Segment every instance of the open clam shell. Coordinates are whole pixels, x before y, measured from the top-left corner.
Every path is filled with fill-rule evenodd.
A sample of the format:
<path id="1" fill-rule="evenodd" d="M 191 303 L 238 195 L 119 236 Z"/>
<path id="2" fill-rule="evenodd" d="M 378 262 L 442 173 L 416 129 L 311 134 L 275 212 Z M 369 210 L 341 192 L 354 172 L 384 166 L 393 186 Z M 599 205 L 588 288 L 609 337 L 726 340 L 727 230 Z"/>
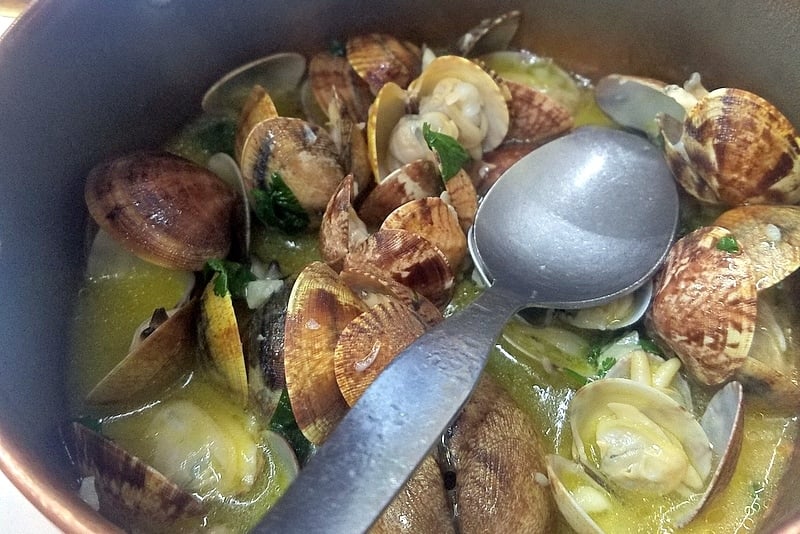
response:
<path id="1" fill-rule="evenodd" d="M 236 202 L 236 193 L 212 172 L 183 158 L 165 152 L 136 152 L 96 166 L 88 175 L 85 187 L 85 199 L 89 212 L 100 227 L 134 254 L 148 261 L 167 268 L 192 271 L 201 270 L 208 259 L 226 257 L 231 247 L 231 223 Z"/>
<path id="2" fill-rule="evenodd" d="M 516 34 L 521 21 L 521 12 L 517 10 L 512 10 L 497 17 L 484 19 L 476 26 L 460 37 L 455 45 L 456 53 L 468 57 L 477 57 L 492 52 L 506 50 Z"/>
<path id="3" fill-rule="evenodd" d="M 587 473 L 581 465 L 554 454 L 548 454 L 546 460 L 548 477 L 554 498 L 563 517 L 575 531 L 581 534 L 604 534 L 604 530 L 592 519 L 591 515 L 609 510 L 613 505 L 613 496 Z"/>
<path id="4" fill-rule="evenodd" d="M 404 88 L 415 78 L 419 75 L 421 67 L 421 52 L 416 46 L 387 34 L 372 33 L 350 37 L 346 43 L 347 59 L 353 69 L 369 86 L 373 94 L 377 94 L 384 84 L 390 82 L 395 83 Z"/>
<path id="5" fill-rule="evenodd" d="M 324 263 L 316 262 L 307 266 L 299 275 L 292 289 L 286 314 L 284 338 L 284 363 L 287 389 L 294 414 L 299 428 L 310 442 L 320 444 L 347 410 L 348 406 L 339 390 L 334 369 L 334 354 L 340 334 L 353 319 L 367 310 L 367 306 L 341 281 L 336 273 Z"/>
<path id="6" fill-rule="evenodd" d="M 653 284 L 648 282 L 635 291 L 614 300 L 604 305 L 581 309 L 559 312 L 559 317 L 567 323 L 580 328 L 596 330 L 618 330 L 629 326 L 640 320 L 649 308 L 653 294 Z"/>
<path id="7" fill-rule="evenodd" d="M 368 233 L 366 226 L 358 216 L 353 207 L 354 191 L 354 184 L 352 175 L 347 175 L 331 198 L 323 215 L 319 234 L 320 252 L 323 259 L 336 270 L 341 270 L 343 259 L 350 249 L 367 239 Z"/>
<path id="8" fill-rule="evenodd" d="M 444 200 L 454 208 L 457 214 L 459 223 L 465 233 L 473 223 L 477 212 L 478 202 L 477 192 L 470 176 L 464 169 L 460 169 L 457 174 L 452 177 L 445 182 L 445 188 L 446 192 L 441 195 Z"/>
<path id="9" fill-rule="evenodd" d="M 441 177 L 438 170 L 432 161 L 421 159 L 407 164 L 389 174 L 370 191 L 358 207 L 358 214 L 365 223 L 370 226 L 379 226 L 389 213 L 400 206 L 413 200 L 439 195 L 443 189 Z"/>
<path id="10" fill-rule="evenodd" d="M 511 81 L 504 81 L 505 85 L 509 90 L 511 97 L 508 103 L 510 120 L 505 140 L 532 143 L 541 143 L 569 131 L 574 125 L 573 114 L 564 106 L 559 103 L 552 97 L 527 85 Z"/>
<path id="11" fill-rule="evenodd" d="M 237 194 L 236 204 L 232 217 L 233 232 L 231 245 L 230 258 L 248 263 L 250 256 L 251 225 L 250 210 L 245 184 L 239 167 L 235 160 L 225 153 L 215 153 L 208 159 L 207 167 L 229 185 Z"/>
<path id="12" fill-rule="evenodd" d="M 258 123 L 266 119 L 278 117 L 279 113 L 272 99 L 267 91 L 261 85 L 254 85 L 247 98 L 243 103 L 241 110 L 238 116 L 235 138 L 235 154 L 238 161 L 241 161 L 241 157 L 245 141 L 252 130 Z"/>
<path id="13" fill-rule="evenodd" d="M 352 68 L 347 58 L 335 55 L 326 51 L 315 54 L 311 59 L 309 65 L 309 81 L 311 90 L 320 109 L 327 113 L 335 94 L 342 102 L 344 114 L 355 122 L 365 122 L 367 118 L 369 107 L 374 98 L 369 86 Z"/>
<path id="14" fill-rule="evenodd" d="M 263 87 L 271 94 L 286 94 L 296 89 L 305 73 L 306 67 L 305 57 L 297 53 L 277 53 L 245 64 L 224 75 L 208 89 L 202 100 L 202 109 L 207 112 L 224 112 L 238 114 L 253 86 L 258 85 Z"/>
<path id="15" fill-rule="evenodd" d="M 470 173 L 473 178 L 476 188 L 477 193 L 484 196 L 488 191 L 506 170 L 524 156 L 534 150 L 538 145 L 537 143 L 521 142 L 509 142 L 502 144 L 495 149 L 484 154 L 481 161 L 474 163 L 470 169 Z"/>

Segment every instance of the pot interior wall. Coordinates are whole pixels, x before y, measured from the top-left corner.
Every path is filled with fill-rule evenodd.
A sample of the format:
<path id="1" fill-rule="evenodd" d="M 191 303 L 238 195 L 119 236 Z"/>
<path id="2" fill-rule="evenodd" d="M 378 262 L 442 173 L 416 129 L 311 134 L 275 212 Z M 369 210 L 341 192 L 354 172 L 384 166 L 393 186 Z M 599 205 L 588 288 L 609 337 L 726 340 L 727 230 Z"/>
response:
<path id="1" fill-rule="evenodd" d="M 61 496 L 71 485 L 56 428 L 65 420 L 64 368 L 72 304 L 80 274 L 85 213 L 82 198 L 83 177 L 95 162 L 130 149 L 157 146 L 182 123 L 199 112 L 199 100 L 205 88 L 226 70 L 253 58 L 281 50 L 309 51 L 323 48 L 333 39 L 360 32 L 384 30 L 421 42 L 443 43 L 482 18 L 519 7 L 525 14 L 520 44 L 588 75 L 617 71 L 639 73 L 679 82 L 697 69 L 711 86 L 737 86 L 758 92 L 781 107 L 795 124 L 800 124 L 800 7 L 792 0 L 753 3 L 746 0 L 696 2 L 539 0 L 535 2 L 478 1 L 442 2 L 411 0 L 377 3 L 368 0 L 272 2 L 268 1 L 162 0 L 111 2 L 43 0 L 34 4 L 0 44 L 0 261 L 4 302 L 0 309 L 0 444 L 26 451 L 47 477 L 36 471 L 26 490 L 53 485 Z M 785 499 L 775 523 L 799 513 L 800 505 Z"/>

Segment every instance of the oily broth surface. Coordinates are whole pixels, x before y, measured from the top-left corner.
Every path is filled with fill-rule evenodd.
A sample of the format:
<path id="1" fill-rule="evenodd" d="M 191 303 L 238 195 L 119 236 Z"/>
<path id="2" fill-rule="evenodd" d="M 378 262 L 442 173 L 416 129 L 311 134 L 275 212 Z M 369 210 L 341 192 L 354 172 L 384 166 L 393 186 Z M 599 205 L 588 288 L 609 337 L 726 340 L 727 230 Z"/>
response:
<path id="1" fill-rule="evenodd" d="M 108 431 L 122 443 L 133 442 L 143 423 L 123 414 L 100 413 L 84 404 L 83 398 L 94 384 L 126 353 L 132 331 L 158 307 L 171 307 L 183 297 L 185 280 L 173 272 L 144 264 L 126 275 L 89 278 L 79 295 L 74 324 L 73 359 L 68 378 L 72 414 L 76 417 L 90 416 L 113 421 Z M 739 462 L 730 485 L 716 498 L 714 506 L 704 512 L 682 532 L 732 532 L 753 530 L 761 514 L 773 498 L 774 489 L 790 456 L 797 429 L 797 420 L 771 416 L 745 405 L 745 436 Z M 541 434 L 545 450 L 570 458 L 572 440 L 566 414 L 569 401 L 579 385 L 569 377 L 547 369 L 501 341 L 494 349 L 487 368 L 511 394 L 519 405 L 530 414 Z M 319 259 L 316 234 L 306 234 L 291 238 L 256 225 L 253 238 L 253 252 L 264 261 L 277 260 L 286 275 L 295 275 L 309 262 Z M 672 532 L 660 520 L 664 505 L 654 505 L 643 501 L 625 502 L 615 516 L 597 520 L 611 532 L 616 528 L 627 532 L 632 524 L 639 525 L 639 532 Z M 184 385 L 178 396 L 195 397 L 198 402 L 208 402 L 208 387 L 202 374 L 184 377 Z M 194 140 L 179 136 L 168 146 L 201 163 L 214 151 L 198 148 Z M 459 285 L 454 302 L 445 313 L 452 313 L 480 291 L 467 279 Z M 608 119 L 597 108 L 582 101 L 576 123 L 607 123 Z M 226 523 L 240 514 L 248 515 L 241 507 L 236 513 L 218 506 L 212 510 L 208 521 Z M 214 132 L 228 135 L 231 131 L 222 121 Z M 208 127 L 209 117 L 201 117 L 198 122 Z M 562 523 L 559 530 L 570 533 L 571 528 Z M 264 491 L 267 481 L 253 491 Z M 256 520 L 257 516 L 246 518 L 245 523 Z M 193 136 L 191 126 L 184 135 Z M 210 144 L 218 143 L 218 136 Z"/>

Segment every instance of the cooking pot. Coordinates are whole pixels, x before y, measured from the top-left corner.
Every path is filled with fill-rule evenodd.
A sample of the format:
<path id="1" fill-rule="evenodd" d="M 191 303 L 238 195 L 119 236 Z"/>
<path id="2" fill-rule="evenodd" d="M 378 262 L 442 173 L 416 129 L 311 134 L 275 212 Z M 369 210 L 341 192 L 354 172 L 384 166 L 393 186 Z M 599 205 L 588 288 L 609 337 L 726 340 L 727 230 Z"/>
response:
<path id="1" fill-rule="evenodd" d="M 38 508 L 65 531 L 108 531 L 111 526 L 75 497 L 74 479 L 56 429 L 66 420 L 65 366 L 72 309 L 82 268 L 85 215 L 82 185 L 87 172 L 97 161 L 136 148 L 156 147 L 198 111 L 202 93 L 219 75 L 246 61 L 280 50 L 312 51 L 325 47 L 332 39 L 361 32 L 384 30 L 417 42 L 443 43 L 482 19 L 517 7 L 523 11 L 523 25 L 516 43 L 591 77 L 610 72 L 636 73 L 679 82 L 698 69 L 709 87 L 734 86 L 757 92 L 778 106 L 796 126 L 800 123 L 800 6 L 795 0 L 622 1 L 618 0 L 464 0 L 460 1 L 396 0 L 389 2 L 350 0 L 241 1 L 227 3 L 216 0 L 132 0 L 120 2 L 42 0 L 34 3 L 0 42 L 0 292 L 0 468 Z M 800 504 L 791 485 L 800 475 L 800 456 L 795 454 L 781 494 L 762 528 L 766 531 L 800 529 Z"/>

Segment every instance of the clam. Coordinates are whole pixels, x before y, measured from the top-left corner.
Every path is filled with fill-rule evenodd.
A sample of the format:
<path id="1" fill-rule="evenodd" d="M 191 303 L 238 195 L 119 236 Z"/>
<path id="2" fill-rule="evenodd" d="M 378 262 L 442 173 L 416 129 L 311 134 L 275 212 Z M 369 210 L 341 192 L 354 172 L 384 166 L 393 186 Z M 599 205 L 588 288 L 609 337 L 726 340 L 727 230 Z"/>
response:
<path id="1" fill-rule="evenodd" d="M 337 271 L 341 269 L 343 259 L 349 250 L 365 240 L 369 236 L 366 227 L 356 213 L 352 203 L 355 195 L 352 175 L 347 175 L 330 200 L 322 219 L 319 236 L 319 247 L 322 258 Z"/>
<path id="2" fill-rule="evenodd" d="M 609 511 L 616 505 L 615 497 L 589 475 L 581 465 L 555 454 L 547 454 L 546 459 L 547 472 L 554 499 L 564 519 L 578 534 L 604 534 L 604 531 L 591 516 Z"/>
<path id="3" fill-rule="evenodd" d="M 146 321 L 144 327 L 136 332 L 130 351 L 87 395 L 87 402 L 94 404 L 127 403 L 136 402 L 157 391 L 163 390 L 192 368 L 196 346 L 195 325 L 197 310 L 197 299 L 193 299 L 169 313 L 162 309 L 156 310 L 150 320 Z"/>
<path id="4" fill-rule="evenodd" d="M 308 76 L 311 90 L 320 109 L 326 113 L 335 95 L 341 100 L 344 114 L 355 122 L 366 122 L 369 106 L 374 98 L 369 85 L 360 77 L 355 72 L 346 58 L 326 51 L 315 54 L 310 60 Z"/>
<path id="5" fill-rule="evenodd" d="M 446 257 L 442 251 L 421 236 L 404 230 L 384 229 L 373 234 L 366 240 L 349 252 L 344 261 L 344 270 L 353 267 L 388 276 L 396 281 L 409 287 L 427 298 L 438 307 L 444 306 L 449 301 L 454 289 L 454 274 Z"/>
<path id="6" fill-rule="evenodd" d="M 388 34 L 372 33 L 354 36 L 348 39 L 346 43 L 346 57 L 353 69 L 369 86 L 373 94 L 377 94 L 383 85 L 389 82 L 395 83 L 402 87 L 406 87 L 410 81 L 418 76 L 421 68 L 421 53 L 418 47 L 408 42 L 402 41 Z"/>
<path id="7" fill-rule="evenodd" d="M 244 103 L 238 116 L 234 150 L 238 161 L 241 161 L 242 152 L 246 139 L 254 127 L 262 121 L 270 118 L 274 118 L 279 116 L 276 106 L 269 94 L 261 85 L 254 85 Z"/>
<path id="8" fill-rule="evenodd" d="M 263 87 L 272 95 L 286 95 L 296 89 L 305 73 L 306 67 L 306 59 L 299 53 L 278 53 L 245 64 L 226 74 L 211 86 L 204 95 L 202 102 L 202 107 L 205 112 L 217 112 L 238 114 L 253 86 L 258 85 Z"/>
<path id="9" fill-rule="evenodd" d="M 369 111 L 367 125 L 367 135 L 369 159 L 373 174 L 377 182 L 381 182 L 387 175 L 401 165 L 389 162 L 390 144 L 394 128 L 407 113 L 410 105 L 408 95 L 401 86 L 391 82 L 381 87 Z M 406 156 L 407 162 L 425 158 Z M 418 142 L 411 147 L 418 152 Z M 427 152 L 422 152 L 423 156 L 427 156 Z"/>
<path id="10" fill-rule="evenodd" d="M 502 144 L 495 149 L 484 154 L 480 162 L 475 162 L 469 172 L 473 177 L 477 193 L 481 195 L 485 195 L 491 187 L 499 178 L 503 173 L 521 158 L 536 148 L 539 144 L 526 142 L 510 142 Z"/>
<path id="11" fill-rule="evenodd" d="M 250 200 L 258 215 L 260 208 L 253 190 L 272 191 L 277 187 L 275 176 L 279 176 L 311 221 L 312 225 L 317 224 L 329 200 L 345 175 L 336 146 L 326 131 L 317 126 L 299 119 L 283 117 L 278 117 L 260 122 L 251 132 L 244 145 L 241 164 L 245 184 L 250 194 Z M 276 194 L 285 196 L 285 191 L 278 190 Z"/>
<path id="12" fill-rule="evenodd" d="M 381 225 L 381 229 L 396 229 L 405 230 L 416 234 L 424 238 L 444 253 L 452 270 L 458 270 L 466 257 L 467 247 L 466 237 L 460 225 L 458 216 L 454 208 L 438 197 L 428 197 L 409 202 L 399 207 L 389 214 Z"/>
<path id="13" fill-rule="evenodd" d="M 708 385 L 718 385 L 732 378 L 737 369 L 742 366 L 750 350 L 756 325 L 756 288 L 752 265 L 748 257 L 741 253 L 725 251 L 724 242 L 733 237 L 725 228 L 713 226 L 699 229 L 678 240 L 669 252 L 663 270 L 655 282 L 655 291 L 649 317 L 653 329 L 666 345 L 678 355 L 694 378 Z"/>
<path id="14" fill-rule="evenodd" d="M 292 289 L 286 313 L 284 340 L 284 364 L 287 389 L 294 414 L 299 428 L 310 441 L 317 444 L 321 443 L 346 411 L 348 407 L 337 385 L 334 367 L 334 353 L 339 336 L 346 326 L 368 308 L 354 292 L 341 282 L 336 273 L 322 262 L 316 262 L 308 265 L 299 275 Z"/>
<path id="15" fill-rule="evenodd" d="M 213 173 L 183 158 L 162 152 L 136 152 L 96 166 L 88 175 L 85 187 L 86 204 L 92 217 L 103 230 L 133 253 L 145 260 L 167 268 L 194 271 L 201 270 L 208 259 L 226 257 L 231 247 L 231 224 L 237 194 Z"/>
<path id="16" fill-rule="evenodd" d="M 246 366 L 238 324 L 230 292 L 226 291 L 223 296 L 216 293 L 215 284 L 219 274 L 215 274 L 206 286 L 200 300 L 200 316 L 199 323 L 200 337 L 212 367 L 219 376 L 222 383 L 230 390 L 234 400 L 238 405 L 243 407 L 247 405 L 249 396 Z"/>
<path id="17" fill-rule="evenodd" d="M 509 90 L 511 97 L 508 103 L 509 113 L 509 125 L 505 140 L 533 143 L 541 143 L 569 131 L 574 126 L 574 120 L 572 112 L 545 93 L 523 84 L 511 81 L 505 81 L 505 85 Z"/>
<path id="18" fill-rule="evenodd" d="M 485 375 L 478 384 L 475 391 L 447 434 L 444 445 L 449 454 L 449 467 L 454 471 L 455 481 L 453 500 L 457 511 L 458 532 L 490 532 L 499 528 L 508 532 L 554 532 L 557 522 L 557 510 L 547 486 L 543 447 L 532 423 L 506 392 Z"/>
<path id="19" fill-rule="evenodd" d="M 334 367 L 338 386 L 348 405 L 352 406 L 377 376 L 394 357 L 425 332 L 425 325 L 417 315 L 398 300 L 390 300 L 374 306 L 361 314 L 348 324 L 340 334 L 334 353 Z"/>
<path id="20" fill-rule="evenodd" d="M 642 318 L 649 307 L 653 294 L 653 283 L 646 283 L 640 288 L 633 292 L 618 298 L 606 304 L 578 310 L 560 311 L 558 314 L 560 319 L 567 323 L 580 328 L 598 330 L 615 330 L 627 327 L 637 322 Z"/>
<path id="21" fill-rule="evenodd" d="M 447 191 L 440 196 L 455 209 L 461 229 L 466 232 L 474 221 L 477 212 L 478 200 L 477 192 L 470 176 L 464 169 L 460 169 L 457 174 L 450 178 L 445 183 L 445 190 Z"/>
<path id="22" fill-rule="evenodd" d="M 329 132 L 337 148 L 345 172 L 353 175 L 359 193 L 369 188 L 374 183 L 369 158 L 366 135 L 362 127 L 351 118 L 343 113 L 341 99 L 338 98 L 338 94 L 334 94 L 328 109 L 329 125 Z"/>
<path id="23" fill-rule="evenodd" d="M 79 423 L 75 422 L 67 426 L 65 439 L 71 457 L 83 477 L 93 477 L 101 513 L 124 524 L 142 524 L 145 520 L 149 526 L 157 525 L 161 528 L 167 528 L 178 520 L 201 516 L 207 512 L 201 500 L 172 482 L 159 472 L 108 439 Z"/>
<path id="24" fill-rule="evenodd" d="M 692 195 L 705 202 L 728 205 L 754 204 L 758 203 L 793 204 L 800 201 L 800 136 L 788 119 L 769 102 L 757 95 L 741 89 L 723 88 L 708 92 L 701 86 L 691 93 L 677 88 L 672 94 L 679 93 L 686 102 L 686 118 L 682 122 L 664 115 L 661 122 L 667 159 L 679 183 Z"/>
<path id="25" fill-rule="evenodd" d="M 492 52 L 506 50 L 514 37 L 519 27 L 522 12 L 516 10 L 504 13 L 497 17 L 484 19 L 480 23 L 458 39 L 455 47 L 456 53 L 468 57 L 475 57 Z"/>
<path id="26" fill-rule="evenodd" d="M 360 203 L 357 211 L 361 219 L 369 226 L 379 226 L 390 212 L 409 201 L 439 195 L 443 188 L 441 178 L 435 164 L 431 160 L 419 159 L 406 164 L 392 172 L 377 184 Z"/>
<path id="27" fill-rule="evenodd" d="M 244 181 L 239 167 L 235 160 L 225 153 L 216 153 L 209 158 L 206 165 L 214 173 L 229 185 L 237 194 L 236 206 L 232 218 L 232 224 L 234 229 L 229 257 L 237 261 L 248 262 L 250 257 L 251 224 L 250 217 L 250 210 Z"/>
<path id="28" fill-rule="evenodd" d="M 433 326 L 443 320 L 442 313 L 425 297 L 406 286 L 389 277 L 377 273 L 351 266 L 340 273 L 341 280 L 357 294 L 370 308 L 382 303 L 398 301 L 402 303 L 413 312 L 428 326 Z"/>

